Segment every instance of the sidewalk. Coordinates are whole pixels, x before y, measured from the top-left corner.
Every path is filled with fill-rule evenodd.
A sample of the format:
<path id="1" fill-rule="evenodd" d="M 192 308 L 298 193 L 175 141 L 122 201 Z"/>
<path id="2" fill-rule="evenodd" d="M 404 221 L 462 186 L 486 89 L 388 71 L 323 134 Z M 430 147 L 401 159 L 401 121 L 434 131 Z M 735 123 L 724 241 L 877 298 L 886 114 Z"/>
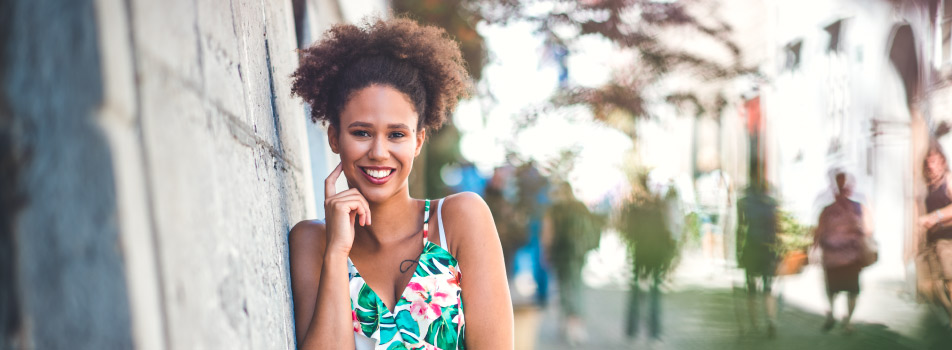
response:
<path id="1" fill-rule="evenodd" d="M 770 340 L 762 326 L 757 330 L 750 329 L 746 308 L 746 298 L 740 271 L 725 265 L 717 266 L 687 255 L 665 288 L 662 303 L 662 338 L 660 342 L 651 342 L 642 337 L 631 341 L 623 335 L 623 325 L 627 290 L 587 289 L 583 291 L 585 311 L 584 317 L 590 340 L 576 348 L 566 344 L 559 328 L 558 304 L 554 299 L 546 309 L 540 311 L 541 321 L 536 349 L 788 349 L 795 350 L 854 349 L 952 349 L 952 337 L 943 333 L 939 320 L 927 307 L 895 293 L 895 289 L 864 281 L 862 294 L 854 317 L 856 333 L 845 335 L 839 327 L 826 334 L 819 330 L 825 319 L 825 303 L 822 286 L 822 272 L 812 266 L 799 275 L 778 280 L 777 291 L 780 295 L 777 336 Z"/>

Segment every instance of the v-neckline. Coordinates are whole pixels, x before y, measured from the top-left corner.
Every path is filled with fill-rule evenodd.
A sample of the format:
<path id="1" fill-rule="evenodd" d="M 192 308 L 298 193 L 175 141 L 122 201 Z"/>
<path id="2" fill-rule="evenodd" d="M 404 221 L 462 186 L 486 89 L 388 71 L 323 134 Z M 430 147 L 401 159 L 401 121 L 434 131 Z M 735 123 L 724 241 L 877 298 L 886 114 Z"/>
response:
<path id="1" fill-rule="evenodd" d="M 397 307 L 401 300 L 405 300 L 405 294 L 413 280 L 413 278 L 417 277 L 417 273 L 421 265 L 421 261 L 428 248 L 428 244 L 433 244 L 429 239 L 427 234 L 430 216 L 430 204 L 431 200 L 427 199 L 424 202 L 423 242 L 423 246 L 421 251 L 417 258 L 412 274 L 398 296 L 394 300 L 394 304 L 392 308 L 387 305 L 376 291 L 370 285 L 365 278 L 364 279 L 350 257 L 348 256 L 348 264 L 353 267 L 354 271 L 363 279 L 363 283 L 374 295 L 379 302 L 387 311 L 387 315 L 393 315 Z"/>
<path id="2" fill-rule="evenodd" d="M 385 315 L 395 315 L 396 307 L 399 306 L 401 300 L 406 300 L 405 296 L 414 278 L 418 277 L 418 273 L 420 268 L 422 259 L 428 249 L 428 244 L 434 244 L 428 240 L 424 242 L 423 249 L 418 257 L 414 268 L 410 278 L 404 286 L 399 295 L 394 300 L 394 304 L 392 308 L 386 304 L 376 291 L 360 273 L 356 266 L 348 256 L 348 261 L 355 271 L 363 280 L 362 282 L 376 298 L 377 300 L 387 311 Z"/>

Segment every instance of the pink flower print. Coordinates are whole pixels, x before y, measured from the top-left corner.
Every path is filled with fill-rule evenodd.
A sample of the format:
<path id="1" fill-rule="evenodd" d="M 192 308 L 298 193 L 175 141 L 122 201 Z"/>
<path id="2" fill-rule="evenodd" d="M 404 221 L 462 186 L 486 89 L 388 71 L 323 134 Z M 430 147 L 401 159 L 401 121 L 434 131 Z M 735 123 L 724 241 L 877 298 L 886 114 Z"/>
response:
<path id="1" fill-rule="evenodd" d="M 428 292 L 430 288 L 426 288 L 428 287 L 418 281 L 412 281 L 408 283 L 407 288 L 408 292 L 405 296 L 406 300 L 411 302 L 420 301 L 426 301 Z"/>
<path id="2" fill-rule="evenodd" d="M 425 292 L 426 290 L 420 283 L 411 281 L 410 283 L 409 281 L 407 288 L 413 292 Z"/>
<path id="3" fill-rule="evenodd" d="M 412 349 L 417 350 L 441 350 L 434 345 L 425 342 L 425 341 L 423 342 L 412 345 L 411 346 Z"/>
<path id="4" fill-rule="evenodd" d="M 422 300 L 417 300 L 412 303 L 410 307 L 411 316 L 412 316 L 414 320 L 418 322 L 422 319 L 423 320 L 430 321 L 435 319 L 441 315 L 441 310 L 438 305 L 431 304 L 426 302 Z"/>
<path id="5" fill-rule="evenodd" d="M 453 306 L 458 304 L 458 297 L 459 287 L 450 283 L 444 279 L 436 280 L 435 289 L 431 290 L 430 298 L 431 298 L 430 302 L 438 305 L 442 307 Z"/>
<path id="6" fill-rule="evenodd" d="M 353 322 L 354 332 L 360 332 L 360 324 L 357 318 L 356 311 L 354 310 L 352 310 L 352 318 Z"/>
<path id="7" fill-rule="evenodd" d="M 432 294 L 432 299 L 434 303 L 439 303 L 447 299 L 449 294 L 444 291 L 437 291 Z"/>
<path id="8" fill-rule="evenodd" d="M 460 313 L 455 316 L 452 320 L 453 323 L 457 324 L 457 332 L 461 331 L 464 324 L 464 317 L 462 313 Z"/>
<path id="9" fill-rule="evenodd" d="M 451 285 L 454 286 L 458 287 L 460 282 L 461 277 L 461 273 L 457 270 L 455 266 L 450 266 L 448 269 L 449 274 L 453 277 L 448 278 L 446 282 Z"/>
<path id="10" fill-rule="evenodd" d="M 465 323 L 465 320 L 463 312 L 459 312 L 452 320 L 453 323 L 457 324 L 457 332 L 461 332 L 463 327 Z M 457 306 L 459 310 L 462 310 L 461 300 L 457 298 Z"/>

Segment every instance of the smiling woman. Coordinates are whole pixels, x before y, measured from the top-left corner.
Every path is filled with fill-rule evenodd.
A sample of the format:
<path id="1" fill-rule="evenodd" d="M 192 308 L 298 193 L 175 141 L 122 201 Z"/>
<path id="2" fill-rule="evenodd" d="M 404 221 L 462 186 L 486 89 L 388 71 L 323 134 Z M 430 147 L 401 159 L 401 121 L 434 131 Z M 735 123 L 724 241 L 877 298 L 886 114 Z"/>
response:
<path id="1" fill-rule="evenodd" d="M 374 20 L 360 25 L 338 25 L 329 30 L 322 41 L 302 53 L 301 64 L 294 76 L 293 91 L 312 106 L 312 120 L 328 124 L 328 142 L 342 162 L 325 180 L 325 220 L 302 221 L 292 229 L 290 237 L 291 272 L 297 340 L 301 349 L 504 349 L 513 347 L 513 316 L 500 243 L 489 208 L 477 194 L 461 193 L 433 201 L 409 197 L 408 182 L 414 158 L 418 155 L 429 131 L 438 129 L 466 91 L 467 78 L 457 45 L 440 30 L 400 18 L 391 20 Z M 333 185 L 342 173 L 350 189 L 338 193 Z"/>

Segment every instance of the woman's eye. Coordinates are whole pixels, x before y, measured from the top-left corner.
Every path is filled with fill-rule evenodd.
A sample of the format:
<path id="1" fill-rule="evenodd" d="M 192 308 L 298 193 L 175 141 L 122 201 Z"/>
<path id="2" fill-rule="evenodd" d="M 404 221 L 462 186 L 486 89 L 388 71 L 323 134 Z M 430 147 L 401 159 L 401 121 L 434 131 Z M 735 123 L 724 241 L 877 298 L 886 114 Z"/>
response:
<path id="1" fill-rule="evenodd" d="M 406 135 L 402 132 L 394 132 L 390 134 L 391 139 L 392 138 L 401 138 L 405 136 Z"/>
<path id="2" fill-rule="evenodd" d="M 370 135 L 367 131 L 359 130 L 354 130 L 356 131 L 352 131 L 351 133 L 353 136 L 362 137 L 369 137 Z"/>

